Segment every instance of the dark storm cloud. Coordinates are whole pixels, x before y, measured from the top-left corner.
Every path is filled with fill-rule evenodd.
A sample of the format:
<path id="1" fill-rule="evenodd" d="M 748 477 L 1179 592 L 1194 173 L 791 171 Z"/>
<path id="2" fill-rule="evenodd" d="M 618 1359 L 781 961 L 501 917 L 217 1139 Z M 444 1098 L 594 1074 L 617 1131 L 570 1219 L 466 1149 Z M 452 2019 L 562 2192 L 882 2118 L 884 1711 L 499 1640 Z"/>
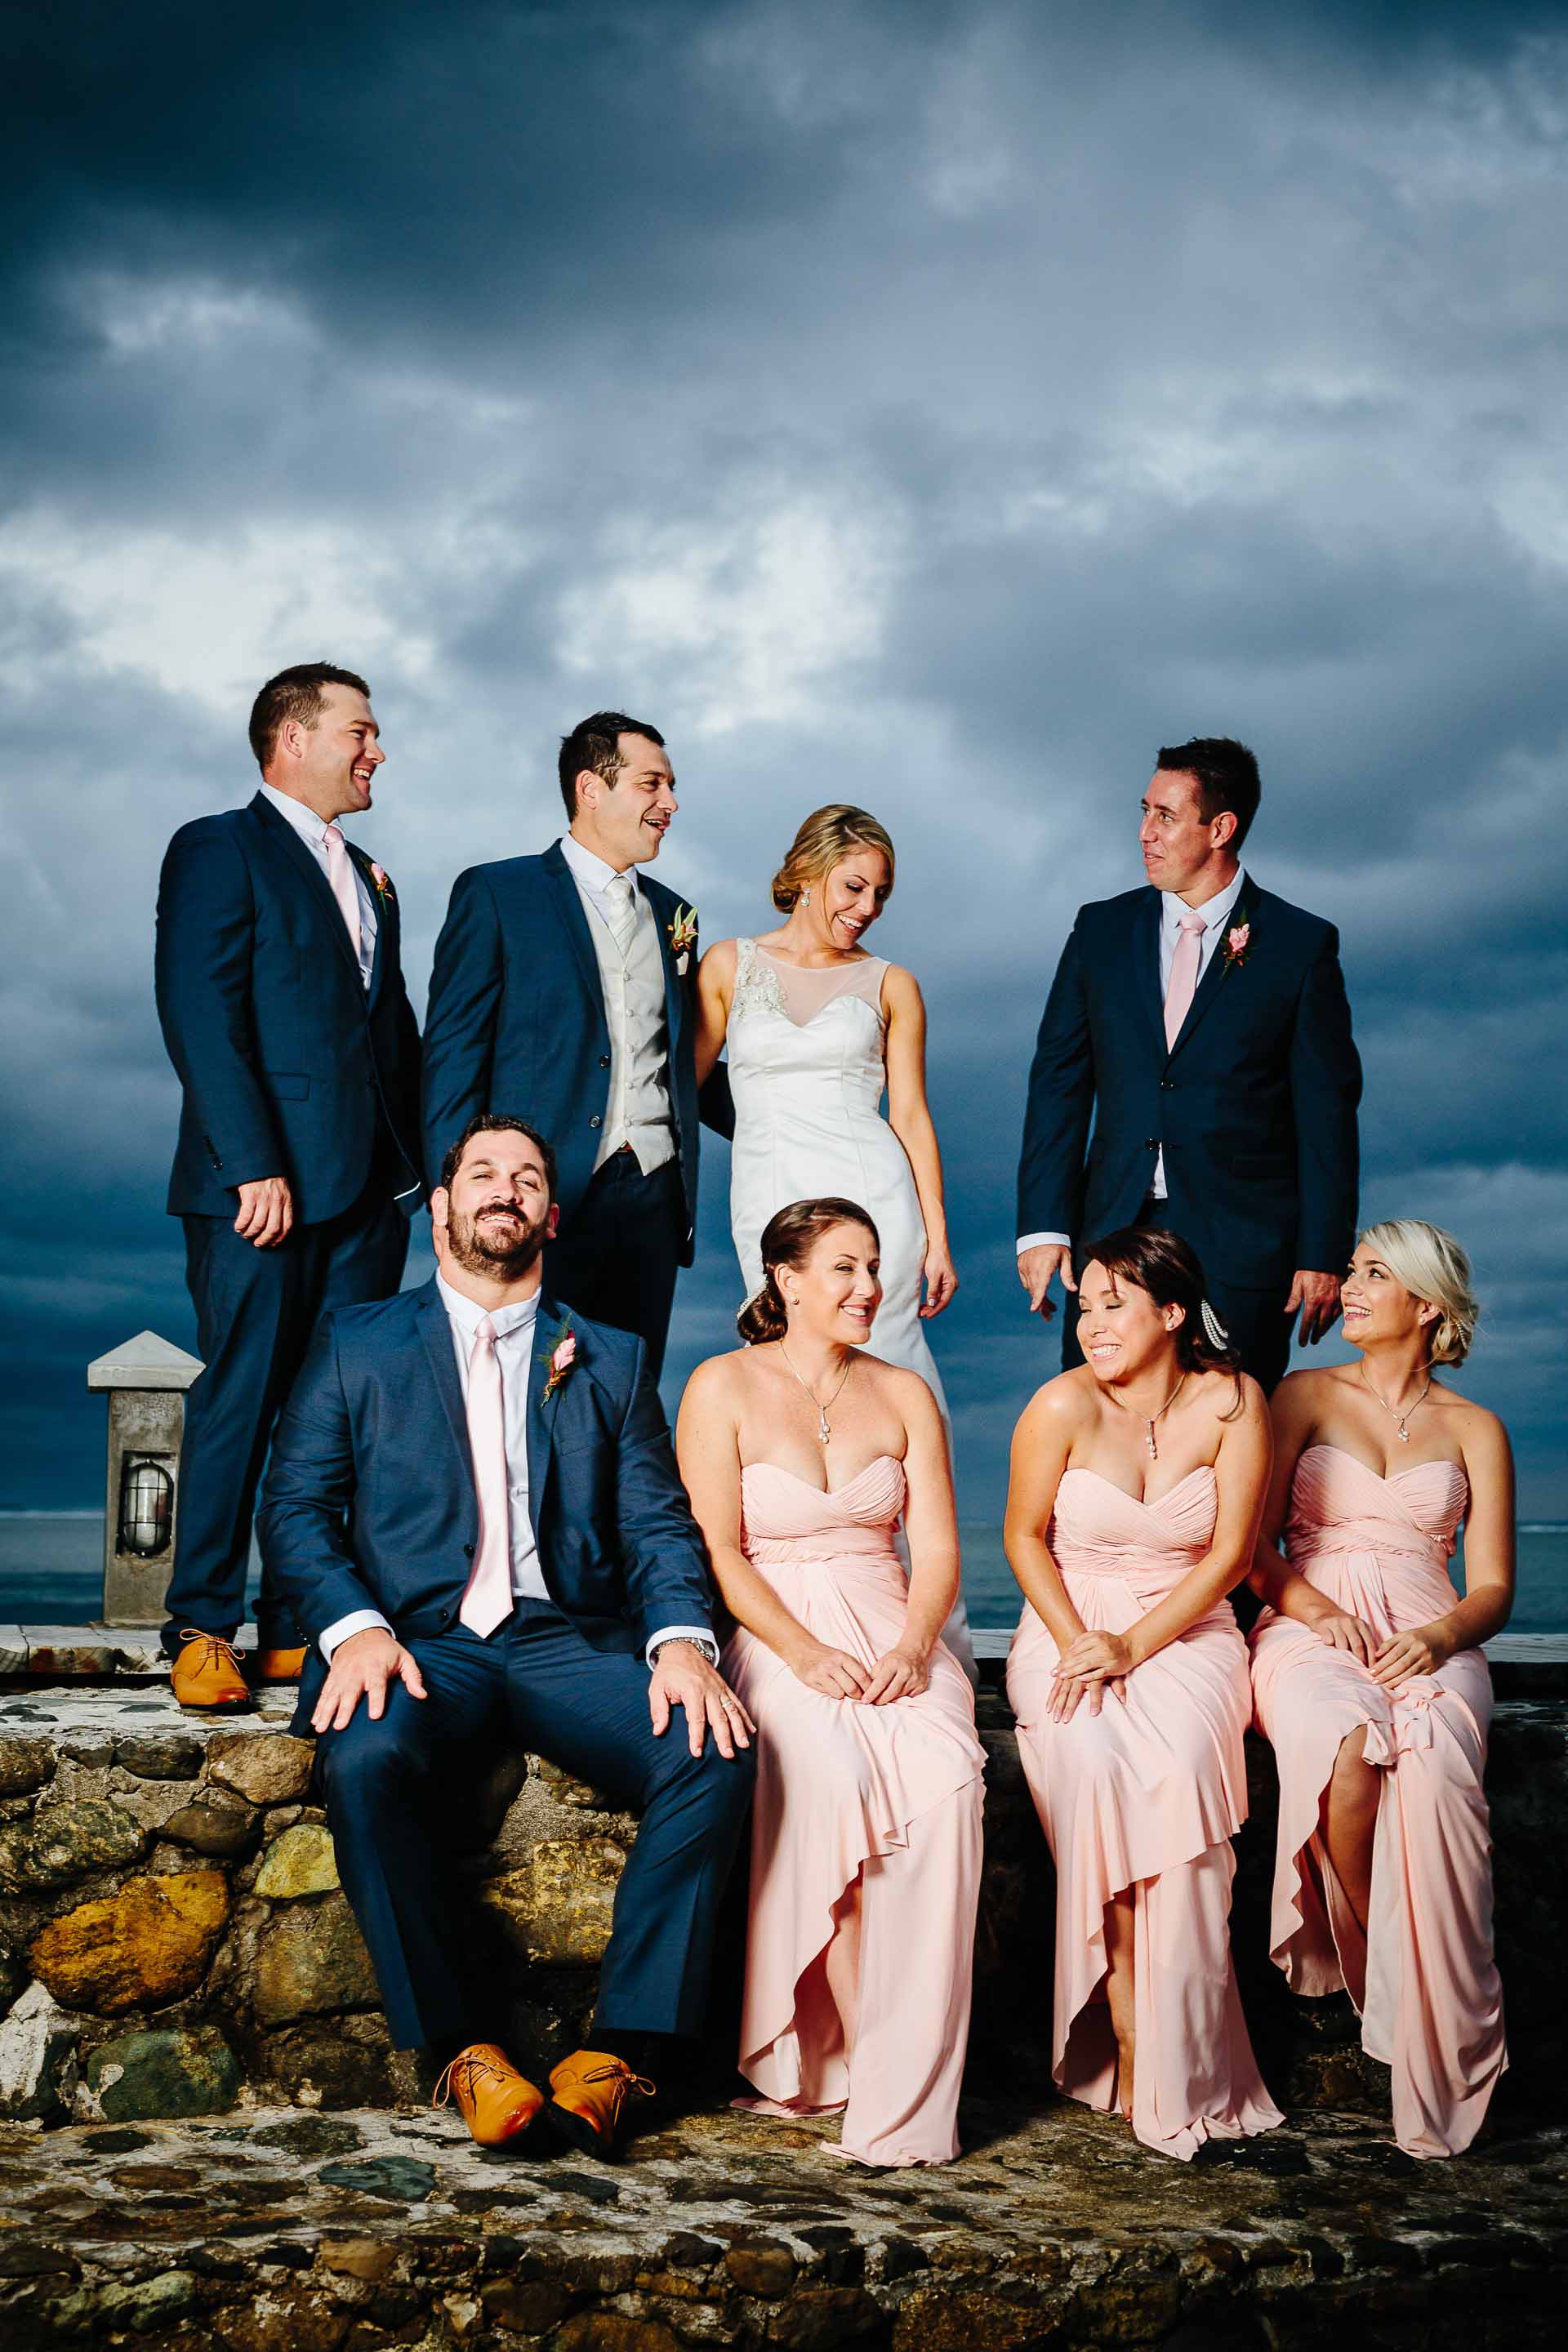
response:
<path id="1" fill-rule="evenodd" d="M 1368 1071 L 1365 1209 L 1447 1217 L 1474 1247 L 1489 1313 L 1474 1382 L 1516 1425 L 1534 1510 L 1568 1507 L 1544 1404 L 1562 1382 L 1563 1128 L 1553 1092 L 1565 962 L 1553 849 L 1565 772 L 1562 654 L 1568 607 L 1563 380 L 1568 40 L 1559 9 L 750 5 L 478 6 L 276 8 L 238 27 L 209 8 L 12 10 L 0 31 L 10 235 L 0 268 L 0 690 L 8 753 L 0 818 L 9 882 L 0 1012 L 8 1407 L 0 1502 L 92 1500 L 98 1441 L 81 1363 L 144 1323 L 188 1342 L 177 1229 L 160 1211 L 176 1098 L 151 1013 L 151 912 L 163 843 L 183 819 L 248 795 L 244 709 L 268 668 L 321 651 L 368 670 L 392 757 L 363 834 L 397 877 L 417 997 L 452 873 L 553 833 L 552 738 L 595 702 L 647 709 L 672 736 L 684 807 L 661 866 L 715 936 L 766 919 L 766 879 L 800 815 L 829 796 L 868 802 L 898 835 L 900 885 L 877 942 L 923 979 L 963 1294 L 934 1335 L 955 1408 L 967 1509 L 993 1513 L 1012 1419 L 1055 1344 L 1021 1318 L 1012 1261 L 1012 1177 L 1033 1026 L 1074 908 L 1136 881 L 1135 804 L 1159 743 L 1221 727 L 1258 744 L 1268 792 L 1248 860 L 1263 881 L 1338 921 Z M 735 1288 L 718 1149 L 705 1170 L 701 1256 L 682 1291 L 671 1372 L 730 1340 Z"/>

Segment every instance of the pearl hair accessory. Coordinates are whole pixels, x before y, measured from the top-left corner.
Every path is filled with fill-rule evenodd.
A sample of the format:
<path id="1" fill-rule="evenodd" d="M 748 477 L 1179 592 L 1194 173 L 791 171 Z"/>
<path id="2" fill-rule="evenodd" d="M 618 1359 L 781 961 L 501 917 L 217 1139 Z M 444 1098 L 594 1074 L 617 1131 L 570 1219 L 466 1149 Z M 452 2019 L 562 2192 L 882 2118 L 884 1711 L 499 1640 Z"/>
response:
<path id="1" fill-rule="evenodd" d="M 1218 1349 L 1227 1348 L 1229 1343 L 1228 1332 L 1205 1296 L 1201 1304 L 1200 1312 L 1205 1334 L 1211 1345 Z"/>

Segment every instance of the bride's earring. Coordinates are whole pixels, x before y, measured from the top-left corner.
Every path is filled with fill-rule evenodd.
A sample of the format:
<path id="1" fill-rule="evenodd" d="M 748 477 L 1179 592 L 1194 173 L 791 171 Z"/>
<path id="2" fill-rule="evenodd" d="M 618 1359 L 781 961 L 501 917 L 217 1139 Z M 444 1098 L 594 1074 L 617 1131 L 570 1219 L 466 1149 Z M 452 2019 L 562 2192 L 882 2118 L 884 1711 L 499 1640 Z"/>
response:
<path id="1" fill-rule="evenodd" d="M 803 908 L 809 907 L 811 896 L 810 889 L 808 886 L 802 893 L 800 902 Z"/>

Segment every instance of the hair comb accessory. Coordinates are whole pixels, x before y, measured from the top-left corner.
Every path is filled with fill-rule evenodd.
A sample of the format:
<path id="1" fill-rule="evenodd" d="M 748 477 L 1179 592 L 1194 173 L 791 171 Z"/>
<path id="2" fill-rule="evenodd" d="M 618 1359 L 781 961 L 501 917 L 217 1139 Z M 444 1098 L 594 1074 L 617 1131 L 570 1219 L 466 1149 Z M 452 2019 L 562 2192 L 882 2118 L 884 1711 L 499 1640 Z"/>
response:
<path id="1" fill-rule="evenodd" d="M 1201 1302 L 1200 1313 L 1205 1335 L 1210 1344 L 1217 1349 L 1227 1349 L 1229 1345 L 1228 1332 L 1205 1296 Z"/>

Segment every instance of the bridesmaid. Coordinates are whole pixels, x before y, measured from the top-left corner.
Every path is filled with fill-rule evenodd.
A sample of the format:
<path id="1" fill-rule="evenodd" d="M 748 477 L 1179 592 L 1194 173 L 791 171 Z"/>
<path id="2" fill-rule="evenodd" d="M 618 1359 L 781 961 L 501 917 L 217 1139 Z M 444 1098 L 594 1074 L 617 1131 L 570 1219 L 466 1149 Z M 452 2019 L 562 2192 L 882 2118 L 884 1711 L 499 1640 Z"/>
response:
<path id="1" fill-rule="evenodd" d="M 1482 1786 L 1492 1697 L 1481 1644 L 1507 1622 L 1513 1593 L 1513 1481 L 1509 1439 L 1497 1417 L 1436 1380 L 1436 1368 L 1463 1363 L 1479 1318 L 1468 1259 L 1449 1234 L 1417 1220 L 1375 1224 L 1360 1237 L 1342 1291 L 1345 1339 L 1360 1354 L 1352 1365 L 1291 1374 L 1274 1396 L 1276 1465 L 1252 1585 L 1268 1605 L 1252 1634 L 1256 1719 L 1277 1750 L 1280 1796 L 1271 1951 L 1296 1992 L 1315 1997 L 1347 1988 L 1363 2021 L 1363 2047 L 1393 2070 L 1393 2115 L 1397 2144 L 1416 2158 L 1457 2154 L 1474 2139 L 1506 2061 L 1500 1987 L 1493 1956 L 1489 1821 Z M 1446 1568 L 1464 1520 L 1466 1598 L 1459 1600 Z"/>
<path id="2" fill-rule="evenodd" d="M 938 1637 L 957 1588 L 960 1553 L 942 1418 L 925 1382 L 868 1352 L 880 1295 L 879 1235 L 863 1208 L 832 1198 L 792 1203 L 771 1218 L 762 1236 L 764 1284 L 739 1318 L 746 1348 L 700 1365 L 686 1389 L 677 1429 L 679 1463 L 725 1601 L 738 1624 L 724 1671 L 756 1724 L 758 1761 L 740 2068 L 757 2094 L 736 2105 L 776 2116 L 843 2109 L 838 2154 L 879 2167 L 946 2162 L 957 2154 L 956 2113 L 966 2042 L 980 1867 L 984 1763 L 968 1680 Z M 902 1513 L 912 1566 L 908 1580 L 893 1540 Z"/>
<path id="3" fill-rule="evenodd" d="M 1054 2075 L 1063 2092 L 1103 2111 L 1117 2107 L 1143 2144 L 1186 2159 L 1207 2139 L 1257 2133 L 1283 2120 L 1263 2088 L 1243 2020 L 1228 1948 L 1233 1836 L 1247 1814 L 1243 1737 L 1250 1711 L 1246 1648 L 1226 1598 L 1252 1561 L 1271 1456 L 1263 1393 L 1239 1369 L 1205 1298 L 1202 1270 L 1187 1244 L 1165 1230 L 1136 1228 L 1117 1233 L 1086 1252 L 1079 1290 L 1086 1364 L 1048 1381 L 1027 1406 L 1015 1435 L 1005 1531 L 1008 1559 L 1027 1601 L 1010 1654 L 1007 1680 L 1026 1773 L 1057 1864 Z"/>

